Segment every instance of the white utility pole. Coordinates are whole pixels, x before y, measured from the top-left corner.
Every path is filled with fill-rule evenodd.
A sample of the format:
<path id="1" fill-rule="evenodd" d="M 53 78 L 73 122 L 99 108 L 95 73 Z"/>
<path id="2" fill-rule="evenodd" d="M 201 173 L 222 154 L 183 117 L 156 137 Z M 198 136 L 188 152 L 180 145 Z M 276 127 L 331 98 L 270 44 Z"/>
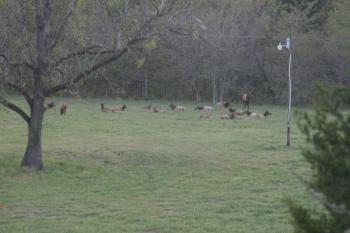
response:
<path id="1" fill-rule="evenodd" d="M 280 49 L 280 52 L 283 48 L 284 47 L 288 49 L 289 53 L 289 70 L 288 74 L 289 82 L 289 95 L 288 110 L 287 129 L 287 146 L 290 147 L 291 141 L 291 118 L 292 92 L 292 47 L 293 29 L 291 26 L 291 30 L 290 37 L 287 37 L 286 42 L 286 43 L 284 46 L 281 42 L 277 47 L 279 51 Z"/>

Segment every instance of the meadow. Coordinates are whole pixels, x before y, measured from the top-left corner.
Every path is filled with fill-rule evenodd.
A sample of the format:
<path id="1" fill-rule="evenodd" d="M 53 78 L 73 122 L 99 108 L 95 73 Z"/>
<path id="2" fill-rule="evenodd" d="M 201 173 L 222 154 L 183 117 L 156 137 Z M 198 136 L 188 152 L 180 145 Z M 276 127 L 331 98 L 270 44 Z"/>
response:
<path id="1" fill-rule="evenodd" d="M 128 108 L 126 112 L 112 113 L 100 113 L 100 103 L 111 105 L 122 104 L 120 100 L 104 99 L 53 98 L 56 103 L 64 101 L 69 103 L 66 117 L 59 116 L 58 108 L 48 110 L 45 116 L 43 133 L 44 171 L 39 171 L 24 169 L 19 166 L 26 146 L 26 124 L 14 113 L 0 110 L 0 232 L 11 233 L 31 232 L 36 233 L 67 232 L 174 233 L 292 233 L 291 219 L 284 199 L 290 197 L 308 205 L 315 205 L 298 176 L 309 177 L 309 168 L 300 154 L 304 141 L 293 120 L 292 133 L 292 148 L 286 148 L 286 106 L 251 106 L 254 111 L 268 110 L 273 114 L 265 120 L 244 118 L 239 120 L 221 120 L 219 111 L 214 112 L 214 119 L 199 119 L 200 112 L 194 111 L 195 103 L 179 102 L 188 108 L 187 112 L 178 112 L 153 113 L 141 108 L 155 101 L 126 101 Z M 169 102 L 158 102 L 165 110 Z M 20 98 L 14 98 L 14 102 L 21 103 Z"/>

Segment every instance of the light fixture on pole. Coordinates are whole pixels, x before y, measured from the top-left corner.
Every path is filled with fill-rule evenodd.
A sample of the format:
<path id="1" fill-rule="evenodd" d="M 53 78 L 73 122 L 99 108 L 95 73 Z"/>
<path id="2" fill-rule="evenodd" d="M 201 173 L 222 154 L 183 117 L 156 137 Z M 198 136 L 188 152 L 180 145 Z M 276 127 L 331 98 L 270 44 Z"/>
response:
<path id="1" fill-rule="evenodd" d="M 277 49 L 280 51 L 282 51 L 283 47 L 287 48 L 289 52 L 289 71 L 288 75 L 289 79 L 289 94 L 288 111 L 287 130 L 287 146 L 289 147 L 291 143 L 290 135 L 291 133 L 291 108 L 292 90 L 292 48 L 292 40 L 291 42 L 292 35 L 292 31 L 291 33 L 291 37 L 287 37 L 285 46 L 281 43 L 278 44 Z"/>

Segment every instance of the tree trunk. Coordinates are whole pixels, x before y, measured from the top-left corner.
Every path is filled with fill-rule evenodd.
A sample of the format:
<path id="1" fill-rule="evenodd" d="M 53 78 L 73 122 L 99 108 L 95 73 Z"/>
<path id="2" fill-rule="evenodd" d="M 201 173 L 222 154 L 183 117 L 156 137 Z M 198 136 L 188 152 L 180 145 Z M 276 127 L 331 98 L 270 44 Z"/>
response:
<path id="1" fill-rule="evenodd" d="M 219 88 L 219 102 L 223 102 L 224 90 L 225 81 L 223 77 L 220 81 Z"/>
<path id="2" fill-rule="evenodd" d="M 144 75 L 144 98 L 147 99 L 148 97 L 148 74 L 147 70 L 143 71 L 145 72 Z"/>
<path id="3" fill-rule="evenodd" d="M 196 102 L 200 102 L 201 100 L 200 92 L 197 88 L 195 91 L 196 95 Z"/>
<path id="4" fill-rule="evenodd" d="M 31 120 L 28 126 L 28 140 L 26 150 L 22 161 L 21 166 L 29 167 L 33 167 L 41 170 L 43 167 L 42 157 L 41 138 L 42 124 L 44 112 L 45 111 L 44 104 L 44 97 L 35 97 L 33 101 L 33 106 L 31 110 Z"/>
<path id="5" fill-rule="evenodd" d="M 212 98 L 213 104 L 216 104 L 217 100 L 216 85 L 216 75 L 217 74 L 213 73 L 213 93 Z"/>

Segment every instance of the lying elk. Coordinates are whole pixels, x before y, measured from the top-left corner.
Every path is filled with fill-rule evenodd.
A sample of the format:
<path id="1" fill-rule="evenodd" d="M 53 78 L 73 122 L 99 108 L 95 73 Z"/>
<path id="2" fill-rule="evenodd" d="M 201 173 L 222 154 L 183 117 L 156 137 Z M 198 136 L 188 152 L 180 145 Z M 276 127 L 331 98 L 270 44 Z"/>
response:
<path id="1" fill-rule="evenodd" d="M 263 112 L 265 113 L 255 112 L 251 113 L 250 116 L 251 117 L 253 117 L 257 119 L 264 119 L 269 115 L 270 115 L 272 114 L 268 111 Z"/>
<path id="2" fill-rule="evenodd" d="M 113 109 L 105 107 L 104 104 L 101 104 L 101 112 L 115 112 Z"/>
<path id="3" fill-rule="evenodd" d="M 178 105 L 175 107 L 175 111 L 179 112 L 180 111 L 185 111 L 186 109 L 184 106 Z"/>
<path id="4" fill-rule="evenodd" d="M 164 113 L 165 111 L 161 109 L 160 109 L 157 107 L 153 107 L 153 112 L 156 113 Z"/>
<path id="5" fill-rule="evenodd" d="M 55 103 L 52 101 L 48 101 L 50 102 L 45 103 L 45 108 L 49 109 L 55 107 Z"/>
<path id="6" fill-rule="evenodd" d="M 245 115 L 250 116 L 251 112 L 247 111 L 243 111 L 234 109 L 233 108 L 229 108 L 230 113 L 231 113 L 236 116 L 243 116 Z"/>
<path id="7" fill-rule="evenodd" d="M 172 109 L 170 110 L 174 110 L 178 112 L 180 111 L 184 111 L 187 109 L 185 107 L 180 105 L 176 105 L 173 103 L 172 103 L 168 106 Z"/>
<path id="8" fill-rule="evenodd" d="M 175 110 L 176 106 L 174 103 L 172 103 L 168 106 L 172 109 L 170 110 Z"/>
<path id="9" fill-rule="evenodd" d="M 213 117 L 212 113 L 211 113 L 206 112 L 202 114 L 201 113 L 200 118 L 208 119 L 212 119 Z"/>
<path id="10" fill-rule="evenodd" d="M 228 108 L 230 104 L 231 103 L 227 101 L 224 101 L 220 102 L 216 103 L 216 104 L 220 109 L 224 108 Z"/>
<path id="11" fill-rule="evenodd" d="M 195 110 L 203 110 L 204 106 L 198 105 L 195 107 Z"/>
<path id="12" fill-rule="evenodd" d="M 113 112 L 125 111 L 123 110 L 127 109 L 127 105 L 125 104 L 121 105 L 123 106 L 116 106 L 111 109 L 115 111 Z"/>

